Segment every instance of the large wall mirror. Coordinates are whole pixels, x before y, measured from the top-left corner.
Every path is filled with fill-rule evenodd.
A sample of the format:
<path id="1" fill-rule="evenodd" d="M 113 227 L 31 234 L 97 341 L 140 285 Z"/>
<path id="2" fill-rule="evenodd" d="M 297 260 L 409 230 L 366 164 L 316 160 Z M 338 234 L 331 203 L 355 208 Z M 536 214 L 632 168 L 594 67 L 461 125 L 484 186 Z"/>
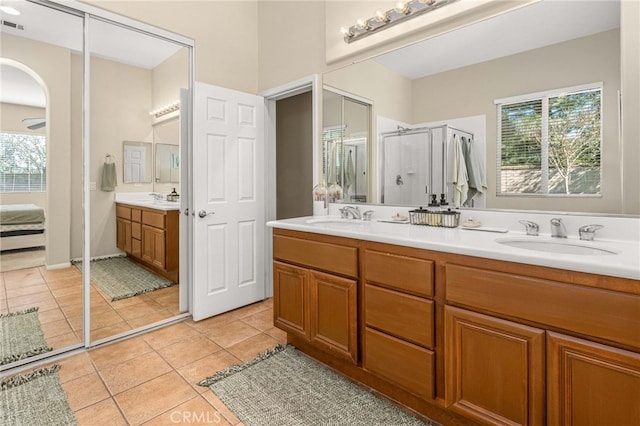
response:
<path id="1" fill-rule="evenodd" d="M 11 367 L 83 345 L 85 332 L 83 277 L 81 269 L 71 262 L 82 258 L 82 253 L 73 251 L 74 239 L 83 237 L 74 230 L 83 228 L 82 203 L 82 71 L 76 67 L 82 57 L 83 17 L 26 1 L 9 2 L 21 15 L 2 15 L 3 24 L 0 28 L 0 141 L 0 200 L 2 236 L 0 240 L 0 319 L 4 336 L 0 368 Z"/>
<path id="2" fill-rule="evenodd" d="M 171 274 L 140 266 L 143 243 L 157 253 L 157 243 L 163 232 L 157 221 L 143 228 L 141 210 L 129 215 L 129 250 L 123 250 L 118 242 L 116 203 L 123 195 L 146 201 L 152 192 L 162 199 L 175 187 L 179 192 L 182 182 L 171 175 L 171 183 L 154 182 L 154 156 L 155 128 L 167 121 L 178 123 L 180 91 L 191 87 L 192 40 L 113 15 L 109 21 L 101 10 L 82 4 L 17 0 L 4 2 L 19 11 L 19 15 L 3 15 L 0 40 L 0 112 L 2 116 L 0 182 L 3 234 L 0 240 L 0 314 L 4 317 L 21 315 L 30 320 L 30 328 L 15 327 L 12 339 L 22 346 L 15 349 L 3 347 L 1 370 L 45 358 L 74 348 L 93 345 L 175 319 L 189 308 L 184 296 L 187 283 L 178 283 L 179 259 L 178 231 L 183 215 L 179 215 L 179 203 L 156 210 L 158 215 L 172 215 L 174 251 L 164 256 L 172 266 Z M 29 223 L 13 223 L 7 235 L 8 217 L 28 217 Z M 134 274 L 151 272 L 133 286 L 122 287 L 133 282 Z M 175 131 L 170 143 L 179 147 L 183 142 Z M 160 258 L 148 259 L 163 266 Z M 130 249 L 137 242 L 140 253 Z"/>
<path id="3" fill-rule="evenodd" d="M 369 193 L 372 200 L 382 203 L 385 183 L 382 138 L 389 133 L 420 128 L 437 129 L 447 125 L 452 139 L 456 132 L 473 140 L 484 167 L 487 186 L 479 206 L 490 208 L 618 213 L 622 212 L 619 133 L 620 49 L 620 3 L 616 1 L 542 1 L 490 19 L 366 60 L 323 74 L 323 84 L 372 100 L 374 113 L 373 133 L 370 147 L 371 157 L 378 167 L 370 167 L 372 184 Z M 499 138 L 497 101 L 567 88 L 593 84 L 601 84 L 601 113 L 602 121 L 599 157 L 596 166 L 601 170 L 599 186 L 594 193 L 568 196 L 528 194 L 512 195 L 497 195 Z M 388 179 L 387 187 L 401 188 L 419 174 L 417 168 L 435 167 L 444 157 L 425 155 L 424 165 L 408 164 Z M 412 202 L 392 201 L 393 204 L 419 204 Z M 415 149 L 414 142 L 404 142 L 411 149 Z M 425 194 L 421 204 L 428 202 Z"/>

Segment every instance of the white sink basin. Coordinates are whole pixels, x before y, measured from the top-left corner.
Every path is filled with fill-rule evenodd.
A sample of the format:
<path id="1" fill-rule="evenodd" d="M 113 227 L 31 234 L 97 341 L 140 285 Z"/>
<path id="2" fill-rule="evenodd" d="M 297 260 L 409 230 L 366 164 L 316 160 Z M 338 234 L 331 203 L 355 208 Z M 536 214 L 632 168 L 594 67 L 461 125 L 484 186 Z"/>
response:
<path id="1" fill-rule="evenodd" d="M 580 255 L 613 255 L 620 254 L 618 250 L 608 247 L 603 246 L 593 242 L 585 242 L 577 240 L 555 239 L 557 238 L 549 239 L 535 237 L 529 238 L 499 238 L 494 241 L 500 244 L 516 248 L 550 253 Z"/>
<path id="2" fill-rule="evenodd" d="M 366 224 L 367 222 L 361 220 L 353 219 L 345 219 L 338 217 L 324 217 L 322 218 L 316 218 L 307 220 L 306 224 L 317 226 L 334 227 L 352 226 L 355 225 L 357 226 Z"/>

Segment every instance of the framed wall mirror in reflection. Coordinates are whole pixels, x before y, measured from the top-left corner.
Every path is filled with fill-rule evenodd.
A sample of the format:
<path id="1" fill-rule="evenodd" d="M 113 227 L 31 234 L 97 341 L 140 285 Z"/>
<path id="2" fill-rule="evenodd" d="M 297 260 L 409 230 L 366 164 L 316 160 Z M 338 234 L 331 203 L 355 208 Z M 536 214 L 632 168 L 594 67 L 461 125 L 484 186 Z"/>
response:
<path id="1" fill-rule="evenodd" d="M 142 142 L 123 141 L 123 156 L 124 160 L 123 175 L 123 183 L 150 183 L 152 180 L 152 143 Z"/>
<path id="2" fill-rule="evenodd" d="M 472 135 L 487 182 L 479 206 L 487 208 L 618 213 L 622 211 L 619 129 L 619 94 L 621 87 L 620 3 L 616 1 L 588 2 L 542 1 L 496 17 L 363 61 L 323 74 L 323 84 L 372 100 L 375 107 L 369 151 L 374 166 L 370 168 L 370 193 L 372 202 L 415 205 L 415 199 L 405 203 L 401 197 L 390 197 L 391 189 L 408 190 L 411 179 L 421 175 L 414 164 L 399 164 L 398 169 L 385 178 L 384 135 L 402 129 L 431 128 L 446 125 Z M 598 122 L 598 130 L 590 133 L 589 142 L 573 146 L 578 165 L 571 171 L 571 158 L 557 159 L 555 146 L 568 146 L 581 133 L 565 119 L 565 130 L 538 127 L 534 135 L 523 135 L 525 115 L 520 116 L 520 127 L 501 121 L 508 116 L 513 118 L 521 104 L 520 112 L 536 113 L 539 123 L 559 114 L 557 98 L 568 94 L 576 102 L 590 105 L 593 113 L 590 119 Z M 519 171 L 521 191 L 504 190 L 505 172 L 521 166 L 538 169 L 529 174 Z M 436 168 L 443 160 L 443 155 L 426 155 L 420 168 Z M 594 85 L 602 88 L 598 98 L 572 96 Z M 505 146 L 508 131 L 519 131 L 515 147 Z M 445 168 L 451 169 L 450 136 L 447 140 L 444 160 Z M 516 156 L 530 150 L 537 150 L 519 165 Z M 575 185 L 581 174 L 590 178 L 589 184 Z M 398 152 L 396 157 L 415 159 L 414 155 Z M 543 142 L 542 134 L 557 134 Z M 444 177 L 450 185 L 452 177 L 445 170 Z M 577 192 L 573 188 L 589 188 Z M 591 146 L 581 154 L 587 143 Z"/>
<path id="3" fill-rule="evenodd" d="M 180 162 L 179 153 L 180 147 L 177 145 L 155 143 L 155 183 L 178 183 L 180 179 Z"/>

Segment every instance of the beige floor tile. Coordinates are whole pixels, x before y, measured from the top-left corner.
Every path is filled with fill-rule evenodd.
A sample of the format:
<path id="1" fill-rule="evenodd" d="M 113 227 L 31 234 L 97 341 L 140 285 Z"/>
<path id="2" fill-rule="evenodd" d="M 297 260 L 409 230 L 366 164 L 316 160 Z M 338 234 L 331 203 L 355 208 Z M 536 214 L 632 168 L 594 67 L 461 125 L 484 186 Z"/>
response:
<path id="1" fill-rule="evenodd" d="M 255 358 L 259 354 L 275 347 L 278 343 L 278 341 L 272 337 L 266 334 L 260 334 L 249 338 L 226 349 L 235 356 L 244 362 L 248 362 Z"/>
<path id="2" fill-rule="evenodd" d="M 197 360 L 178 369 L 178 372 L 200 393 L 206 392 L 207 388 L 197 385 L 197 383 L 206 378 L 211 376 L 216 373 L 227 368 L 232 365 L 241 364 L 239 359 L 228 352 L 224 351 L 219 351 L 201 359 Z"/>
<path id="3" fill-rule="evenodd" d="M 109 398 L 80 410 L 75 413 L 80 426 L 95 426 L 99 425 L 120 426 L 127 426 L 127 422 L 123 417 L 113 399 Z"/>
<path id="4" fill-rule="evenodd" d="M 42 304 L 49 303 L 53 302 L 57 307 L 57 303 L 50 291 L 43 292 L 10 298 L 6 299 L 10 309 L 12 309 L 28 305 L 35 306 L 39 306 Z"/>
<path id="5" fill-rule="evenodd" d="M 92 373 L 61 384 L 67 395 L 69 403 L 72 410 L 77 411 L 110 397 L 109 393 L 97 373 Z"/>
<path id="6" fill-rule="evenodd" d="M 61 307 L 62 311 L 67 318 L 82 316 L 84 312 L 84 308 L 82 303 L 78 304 Z"/>
<path id="7" fill-rule="evenodd" d="M 236 310 L 239 317 L 242 318 L 270 309 L 270 307 L 262 301 L 243 307 L 239 308 Z"/>
<path id="8" fill-rule="evenodd" d="M 201 395 L 201 396 L 207 400 L 218 412 L 222 414 L 229 424 L 236 425 L 240 423 L 240 421 L 232 411 L 221 401 L 217 395 L 210 390 L 208 390 Z"/>
<path id="9" fill-rule="evenodd" d="M 62 319 L 64 320 L 60 320 L 46 323 L 41 325 L 41 327 L 45 337 L 55 337 L 60 335 L 69 333 L 73 332 L 73 331 L 66 319 Z"/>
<path id="10" fill-rule="evenodd" d="M 95 373 L 96 371 L 90 358 L 87 353 L 83 353 L 62 360 L 56 363 L 60 364 L 59 377 L 61 383 L 65 383 L 83 376 Z"/>
<path id="11" fill-rule="evenodd" d="M 43 312 L 52 309 L 58 309 L 59 305 L 58 304 L 53 296 L 51 296 L 43 300 L 34 301 L 32 300 L 24 300 L 8 299 L 7 304 L 10 310 L 13 312 L 21 311 L 30 308 L 35 307 L 39 307 L 39 312 Z"/>
<path id="12" fill-rule="evenodd" d="M 137 357 L 143 354 L 153 351 L 153 350 L 142 337 L 134 337 L 98 348 L 89 351 L 89 355 L 98 370 L 101 370 Z"/>
<path id="13" fill-rule="evenodd" d="M 58 269 L 47 270 L 46 267 L 42 267 L 38 268 L 43 277 L 48 281 L 53 281 L 65 279 L 81 277 L 82 273 L 74 266 L 70 266 L 70 267 Z"/>
<path id="14" fill-rule="evenodd" d="M 99 373 L 112 395 L 116 395 L 148 381 L 152 380 L 172 370 L 171 366 L 167 363 L 155 352 L 148 352 L 137 357 L 110 367 L 100 370 Z"/>
<path id="15" fill-rule="evenodd" d="M 75 305 L 83 303 L 84 297 L 82 291 L 78 292 L 74 292 L 74 293 L 56 296 L 56 300 L 61 307 L 63 307 L 71 305 Z"/>
<path id="16" fill-rule="evenodd" d="M 222 347 L 226 348 L 248 338 L 256 335 L 260 333 L 260 331 L 240 321 L 233 321 L 208 333 L 206 336 Z"/>
<path id="17" fill-rule="evenodd" d="M 99 340 L 119 334 L 128 331 L 132 329 L 126 322 L 122 321 L 96 330 L 91 330 L 91 340 L 94 341 Z"/>
<path id="18" fill-rule="evenodd" d="M 174 368 L 182 367 L 206 356 L 221 350 L 220 346 L 216 344 L 205 336 L 198 336 L 194 338 L 183 340 L 160 349 L 157 352 Z"/>
<path id="19" fill-rule="evenodd" d="M 126 321 L 132 328 L 138 328 L 144 326 L 173 317 L 174 315 L 167 310 L 163 308 L 159 308 L 146 316 L 136 318 Z"/>
<path id="20" fill-rule="evenodd" d="M 103 312 L 98 314 L 91 312 L 91 323 L 90 321 L 91 330 L 95 330 L 103 328 L 112 325 L 123 322 L 123 320 L 118 314 L 115 310 Z"/>
<path id="21" fill-rule="evenodd" d="M 26 296 L 39 293 L 46 292 L 48 293 L 50 291 L 46 283 L 43 282 L 36 285 L 21 287 L 8 288 L 6 291 L 7 299 L 15 298 L 21 296 Z"/>
<path id="22" fill-rule="evenodd" d="M 164 308 L 156 303 L 155 302 L 143 301 L 144 302 L 130 306 L 117 309 L 118 314 L 126 321 L 132 320 L 138 318 L 153 315 L 159 310 L 166 312 Z"/>
<path id="23" fill-rule="evenodd" d="M 261 331 L 265 331 L 269 329 L 273 328 L 274 324 L 273 319 L 273 314 L 271 309 L 267 309 L 252 315 L 241 318 L 241 321 Z"/>
<path id="24" fill-rule="evenodd" d="M 67 320 L 74 331 L 77 331 L 82 329 L 84 325 L 84 316 L 80 315 L 82 316 L 78 316 L 67 318 Z"/>
<path id="25" fill-rule="evenodd" d="M 83 288 L 83 282 L 82 277 L 74 277 L 70 278 L 59 279 L 54 281 L 47 281 L 47 284 L 51 290 L 58 290 L 66 288 Z"/>
<path id="26" fill-rule="evenodd" d="M 207 319 L 195 322 L 191 319 L 186 320 L 184 323 L 193 328 L 201 333 L 208 333 L 212 331 L 217 330 L 229 323 L 239 319 L 239 313 L 235 311 L 231 311 Z"/>
<path id="27" fill-rule="evenodd" d="M 287 333 L 280 329 L 275 327 L 272 327 L 272 328 L 265 331 L 265 333 L 271 336 L 277 340 L 280 344 L 286 344 L 287 342 Z"/>
<path id="28" fill-rule="evenodd" d="M 182 322 L 168 326 L 158 330 L 143 335 L 144 339 L 155 349 L 159 349 L 182 340 L 188 339 L 197 336 L 198 332 L 193 329 Z"/>
<path id="29" fill-rule="evenodd" d="M 66 320 L 62 310 L 60 308 L 50 309 L 52 310 L 42 311 L 38 310 L 38 318 L 41 324 L 43 324 L 55 321 Z"/>
<path id="30" fill-rule="evenodd" d="M 197 396 L 197 394 L 191 386 L 181 377 L 174 371 L 171 372 L 117 395 L 114 397 L 118 405 L 124 414 L 127 421 L 133 425 L 138 425 L 154 418 L 161 414 L 166 412 Z"/>
<path id="31" fill-rule="evenodd" d="M 154 426 L 158 426 L 175 424 L 192 425 L 216 425 L 225 426 L 230 425 L 222 414 L 217 410 L 207 401 L 203 397 L 198 396 L 168 411 L 146 423 L 144 425 Z"/>
<path id="32" fill-rule="evenodd" d="M 111 306 L 112 307 L 117 310 L 128 307 L 138 304 L 143 303 L 147 300 L 146 299 L 141 297 L 142 296 L 133 296 L 135 297 L 131 297 L 114 301 L 109 302 Z"/>
<path id="33" fill-rule="evenodd" d="M 76 332 L 71 332 L 52 337 L 44 337 L 48 345 L 53 348 L 56 349 L 62 348 L 80 343 L 82 343 L 82 335 L 79 330 L 79 334 L 74 333 Z"/>
<path id="34" fill-rule="evenodd" d="M 18 287 L 23 287 L 40 284 L 44 283 L 45 281 L 38 268 L 27 268 L 29 269 L 24 269 L 6 272 L 4 273 L 4 277 L 5 285 L 7 289 Z"/>
<path id="35" fill-rule="evenodd" d="M 64 296 L 75 295 L 82 295 L 84 291 L 83 290 L 82 286 L 78 285 L 73 285 L 75 286 L 69 286 L 61 288 L 52 288 L 51 290 L 54 297 L 59 298 Z"/>

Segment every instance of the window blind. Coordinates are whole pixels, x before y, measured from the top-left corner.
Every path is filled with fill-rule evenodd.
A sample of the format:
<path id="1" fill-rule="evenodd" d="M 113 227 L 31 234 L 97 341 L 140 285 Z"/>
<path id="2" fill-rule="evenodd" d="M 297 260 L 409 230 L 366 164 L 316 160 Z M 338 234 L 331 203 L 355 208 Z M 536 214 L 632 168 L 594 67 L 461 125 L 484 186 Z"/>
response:
<path id="1" fill-rule="evenodd" d="M 42 135 L 36 135 L 0 132 L 0 193 L 15 192 L 46 192 L 46 138 Z"/>

